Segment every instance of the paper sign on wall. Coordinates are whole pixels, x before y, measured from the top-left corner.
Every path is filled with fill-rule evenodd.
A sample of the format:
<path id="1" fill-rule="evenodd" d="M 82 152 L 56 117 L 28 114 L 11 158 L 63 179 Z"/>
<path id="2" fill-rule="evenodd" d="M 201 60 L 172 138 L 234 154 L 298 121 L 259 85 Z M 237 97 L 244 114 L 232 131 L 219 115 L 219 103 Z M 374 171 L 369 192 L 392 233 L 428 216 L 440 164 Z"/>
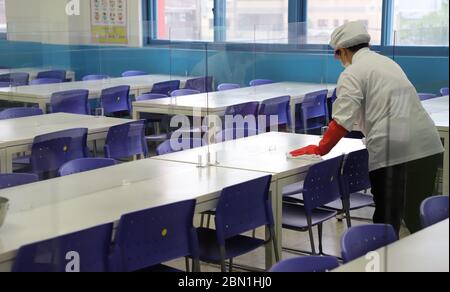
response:
<path id="1" fill-rule="evenodd" d="M 127 0 L 91 0 L 91 29 L 92 39 L 94 43 L 115 44 L 128 44 L 127 8 Z"/>

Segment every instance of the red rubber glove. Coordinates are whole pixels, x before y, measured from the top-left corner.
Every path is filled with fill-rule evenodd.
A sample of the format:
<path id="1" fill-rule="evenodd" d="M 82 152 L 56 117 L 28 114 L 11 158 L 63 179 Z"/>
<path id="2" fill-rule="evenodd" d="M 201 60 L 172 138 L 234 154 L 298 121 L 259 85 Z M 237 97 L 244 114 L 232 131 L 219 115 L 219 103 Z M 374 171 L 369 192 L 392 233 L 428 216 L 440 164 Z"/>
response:
<path id="1" fill-rule="evenodd" d="M 329 130 L 325 133 L 323 138 L 319 144 L 319 146 L 313 145 L 308 146 L 291 152 L 290 154 L 294 157 L 305 155 L 318 155 L 322 156 L 326 155 L 337 145 L 340 140 L 348 134 L 348 131 L 333 120 L 329 125 Z"/>

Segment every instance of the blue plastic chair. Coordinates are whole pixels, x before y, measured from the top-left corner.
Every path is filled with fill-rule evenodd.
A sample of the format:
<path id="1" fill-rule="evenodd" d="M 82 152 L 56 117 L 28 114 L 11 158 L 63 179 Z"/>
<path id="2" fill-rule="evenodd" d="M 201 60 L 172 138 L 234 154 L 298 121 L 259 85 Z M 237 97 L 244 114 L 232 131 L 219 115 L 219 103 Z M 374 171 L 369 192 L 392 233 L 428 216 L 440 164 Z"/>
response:
<path id="1" fill-rule="evenodd" d="M 84 128 L 79 128 L 77 129 L 71 129 L 47 134 L 35 137 L 33 142 L 30 160 L 32 171 L 34 173 L 40 175 L 47 173 L 51 175 L 59 170 L 61 166 L 67 162 L 76 159 L 89 157 L 89 150 L 87 146 L 87 139 L 88 129 Z"/>
<path id="2" fill-rule="evenodd" d="M 89 90 L 72 90 L 68 91 L 57 92 L 53 93 L 51 97 L 51 101 L 50 101 L 52 113 L 67 113 L 87 115 L 90 113 L 88 100 L 89 94 Z"/>
<path id="3" fill-rule="evenodd" d="M 12 268 L 12 272 L 66 272 L 71 269 L 70 260 L 79 259 L 79 272 L 104 272 L 108 271 L 108 255 L 112 238 L 113 224 L 107 224 L 48 240 L 24 246 L 19 249 L 17 256 Z"/>
<path id="4" fill-rule="evenodd" d="M 214 91 L 213 86 L 213 77 L 209 76 L 205 76 L 207 77 L 194 78 L 194 79 L 187 80 L 185 85 L 185 89 L 191 89 L 199 91 L 201 93 L 212 92 Z"/>
<path id="5" fill-rule="evenodd" d="M 301 257 L 289 259 L 283 261 L 273 266 L 270 270 L 270 272 L 275 273 L 321 273 L 331 271 L 339 267 L 339 263 L 337 258 L 333 257 L 321 256 L 309 256 L 307 257 Z"/>
<path id="6" fill-rule="evenodd" d="M 155 99 L 167 98 L 169 96 L 164 94 L 150 93 L 145 93 L 147 94 L 143 94 L 137 97 L 136 96 L 136 101 L 154 100 Z"/>
<path id="7" fill-rule="evenodd" d="M 420 212 L 422 227 L 426 228 L 436 224 L 449 218 L 449 196 L 434 196 L 436 197 L 431 197 L 425 200 L 421 205 Z"/>
<path id="8" fill-rule="evenodd" d="M 85 172 L 97 169 L 104 168 L 116 165 L 116 161 L 114 159 L 102 158 L 83 158 L 79 159 L 73 160 L 66 163 L 59 169 L 59 176 L 66 176 L 83 172 Z"/>
<path id="9" fill-rule="evenodd" d="M 124 77 L 129 77 L 140 76 L 147 75 L 149 74 L 143 71 L 131 70 L 130 71 L 126 71 L 121 74 L 123 78 Z"/>
<path id="10" fill-rule="evenodd" d="M 194 260 L 194 271 L 199 271 L 198 252 L 198 241 L 196 231 L 193 225 L 193 220 L 196 203 L 195 199 L 168 205 L 154 208 L 125 215 L 120 219 L 110 259 L 110 263 L 111 271 L 116 272 L 155 271 L 176 271 L 160 264 L 183 257 L 192 257 Z"/>
<path id="11" fill-rule="evenodd" d="M 158 156 L 186 150 L 197 148 L 202 146 L 206 144 L 204 142 L 202 139 L 198 139 L 188 138 L 190 139 L 172 140 L 167 140 L 159 145 L 156 150 L 156 155 Z"/>
<path id="12" fill-rule="evenodd" d="M 437 96 L 436 94 L 426 93 L 418 93 L 419 98 L 421 101 L 425 101 L 427 100 L 436 98 Z"/>
<path id="13" fill-rule="evenodd" d="M 180 87 L 180 80 L 172 80 L 168 81 L 157 83 L 154 84 L 150 93 L 159 94 L 163 94 L 167 96 L 169 96 L 171 92 L 172 92 L 179 89 Z"/>
<path id="14" fill-rule="evenodd" d="M 154 125 L 157 123 L 161 123 L 168 119 L 168 116 L 163 114 L 143 113 L 141 113 L 140 118 L 146 120 L 146 122 Z M 152 93 L 146 93 L 136 97 L 136 101 L 154 100 L 155 99 L 167 98 L 168 96 L 164 94 Z M 159 134 L 147 135 L 145 136 L 146 141 L 151 143 L 154 142 L 162 142 L 168 139 L 169 134 L 167 133 L 157 133 Z M 154 132 L 157 132 L 156 128 L 155 128 Z"/>
<path id="15" fill-rule="evenodd" d="M 29 75 L 28 73 L 24 73 L 18 72 L 16 73 L 12 73 L 0 75 L 0 82 L 4 82 L 8 83 L 12 86 L 23 86 L 28 85 L 29 81 Z"/>
<path id="16" fill-rule="evenodd" d="M 3 189 L 32 183 L 36 182 L 40 179 L 37 175 L 33 174 L 19 174 L 13 173 L 15 174 L 0 174 L 0 189 Z"/>
<path id="17" fill-rule="evenodd" d="M 318 225 L 319 243 L 319 254 L 323 255 L 322 239 L 323 223 L 333 218 L 337 215 L 337 211 L 323 209 L 322 207 L 339 199 L 343 199 L 340 183 L 341 169 L 344 155 L 336 158 L 324 161 L 311 166 L 304 181 L 303 198 L 303 205 L 299 204 L 295 201 L 290 202 L 285 200 L 283 204 L 283 228 L 303 232 L 308 231 L 310 239 L 312 254 L 316 256 L 315 244 L 313 234 L 313 227 Z M 297 252 L 297 250 L 286 248 L 286 250 Z M 348 204 L 343 203 L 343 206 L 348 206 Z M 348 214 L 348 209 L 345 213 Z"/>
<path id="18" fill-rule="evenodd" d="M 441 96 L 448 96 L 449 94 L 449 88 L 447 87 L 448 88 L 443 88 L 440 90 Z"/>
<path id="19" fill-rule="evenodd" d="M 259 86 L 263 85 L 272 84 L 274 83 L 274 81 L 266 79 L 256 79 L 251 81 L 250 81 L 249 85 L 253 87 L 255 86 Z"/>
<path id="20" fill-rule="evenodd" d="M 291 124 L 290 111 L 290 100 L 291 100 L 290 96 L 281 96 L 283 97 L 274 98 L 263 101 L 260 106 L 259 112 L 259 116 L 265 116 L 266 124 L 266 128 L 269 129 L 274 126 L 283 127 L 287 127 Z M 271 116 L 278 116 L 278 121 L 275 125 L 271 120 Z"/>
<path id="21" fill-rule="evenodd" d="M 102 80 L 110 78 L 106 75 L 87 75 L 82 78 L 83 81 L 89 81 Z"/>
<path id="22" fill-rule="evenodd" d="M 276 251 L 277 245 L 274 228 L 274 222 L 271 202 L 269 196 L 269 192 L 272 176 L 270 175 L 264 177 L 222 189 L 216 211 L 215 222 L 216 230 L 205 228 L 199 228 L 198 233 L 200 248 L 200 260 L 207 262 L 220 263 L 222 272 L 226 271 L 226 260 L 230 260 L 230 273 L 232 270 L 233 259 L 252 251 L 267 244 L 272 243 Z M 267 241 L 252 237 L 241 235 L 248 232 L 264 226 L 268 228 L 270 236 Z M 276 253 L 276 261 L 279 261 L 278 253 Z"/>
<path id="23" fill-rule="evenodd" d="M 105 158 L 110 158 L 118 160 L 127 159 L 136 155 L 144 156 L 148 156 L 148 150 L 146 145 L 144 132 L 145 128 L 145 120 L 140 120 L 116 126 L 110 128 L 108 132 L 105 144 L 104 149 Z"/>
<path id="24" fill-rule="evenodd" d="M 43 111 L 41 109 L 37 108 L 31 108 L 22 107 L 18 108 L 14 108 L 6 109 L 0 112 L 0 120 L 11 119 L 25 117 L 35 116 L 39 115 L 43 115 Z"/>
<path id="25" fill-rule="evenodd" d="M 191 95 L 200 94 L 200 91 L 191 89 L 178 89 L 180 90 L 176 90 L 172 92 L 171 91 L 171 96 L 174 97 L 184 96 Z"/>
<path id="26" fill-rule="evenodd" d="M 215 135 L 215 142 L 218 143 L 245 138 L 253 136 L 258 135 L 258 131 L 257 129 L 249 128 L 229 128 L 231 129 L 226 129 L 219 132 Z"/>
<path id="27" fill-rule="evenodd" d="M 371 184 L 369 172 L 369 155 L 368 150 L 364 149 L 359 151 L 353 152 L 348 154 L 345 159 L 341 179 L 341 188 L 344 198 L 349 201 L 348 211 L 356 210 L 374 205 L 375 203 L 372 195 L 365 193 L 371 188 Z M 340 199 L 324 206 L 327 208 L 338 211 L 340 213 L 345 213 L 346 208 L 343 208 L 342 201 Z M 351 222 L 350 218 L 347 218 L 348 227 L 351 227 Z"/>
<path id="28" fill-rule="evenodd" d="M 226 108 L 225 112 L 225 116 L 224 129 L 231 128 L 257 128 L 257 119 L 259 106 L 259 102 L 250 102 L 246 103 L 230 106 Z M 230 118 L 234 118 L 237 116 L 241 116 L 244 118 L 249 117 L 253 117 L 255 122 L 254 126 L 247 123 L 244 125 L 237 125 L 234 122 L 232 126 L 228 125 L 227 124 L 227 117 Z"/>
<path id="29" fill-rule="evenodd" d="M 64 82 L 59 79 L 51 78 L 38 78 L 38 79 L 31 80 L 29 84 L 32 85 L 37 85 L 54 84 L 60 83 Z"/>
<path id="30" fill-rule="evenodd" d="M 342 256 L 345 264 L 363 256 L 370 252 L 375 251 L 381 248 L 389 245 L 398 240 L 398 238 L 394 229 L 391 225 L 379 224 L 375 224 L 371 225 L 366 225 L 354 227 L 351 228 L 344 233 L 341 239 Z"/>
<path id="31" fill-rule="evenodd" d="M 56 79 L 61 81 L 59 82 L 65 82 L 66 80 L 66 71 L 64 70 L 52 70 L 48 71 L 38 72 L 36 79 Z"/>
<path id="32" fill-rule="evenodd" d="M 241 87 L 239 84 L 228 83 L 224 83 L 219 85 L 217 90 L 220 91 L 225 91 L 230 90 L 242 88 Z"/>
<path id="33" fill-rule="evenodd" d="M 105 115 L 112 115 L 114 116 L 129 115 L 131 111 L 131 104 L 129 96 L 130 90 L 130 86 L 118 86 L 116 87 L 109 88 L 102 90 L 100 99 L 101 105 L 104 110 Z"/>
<path id="34" fill-rule="evenodd" d="M 324 90 L 306 94 L 302 103 L 296 107 L 296 111 L 300 113 L 300 121 L 296 121 L 298 130 L 306 135 L 312 131 L 319 130 L 328 124 L 328 115 L 327 102 L 328 90 Z"/>

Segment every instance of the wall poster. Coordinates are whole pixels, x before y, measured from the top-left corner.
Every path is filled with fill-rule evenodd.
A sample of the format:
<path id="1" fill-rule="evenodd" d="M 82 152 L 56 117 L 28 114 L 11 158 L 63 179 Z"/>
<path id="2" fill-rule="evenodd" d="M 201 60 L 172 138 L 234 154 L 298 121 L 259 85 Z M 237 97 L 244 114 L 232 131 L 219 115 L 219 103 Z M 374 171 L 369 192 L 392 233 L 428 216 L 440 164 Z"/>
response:
<path id="1" fill-rule="evenodd" d="M 94 43 L 109 44 L 128 44 L 128 35 L 127 12 L 127 0 L 91 0 L 91 30 L 92 40 Z"/>

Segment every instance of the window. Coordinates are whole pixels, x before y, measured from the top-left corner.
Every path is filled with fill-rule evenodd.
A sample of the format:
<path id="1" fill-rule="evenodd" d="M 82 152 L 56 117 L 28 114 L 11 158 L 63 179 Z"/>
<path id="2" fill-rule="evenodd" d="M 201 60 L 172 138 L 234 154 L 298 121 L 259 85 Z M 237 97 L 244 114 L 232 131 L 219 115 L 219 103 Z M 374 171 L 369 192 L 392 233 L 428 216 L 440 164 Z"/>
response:
<path id="1" fill-rule="evenodd" d="M 332 33 L 335 28 L 350 21 L 361 21 L 365 22 L 372 37 L 372 44 L 377 45 L 381 44 L 382 15 L 383 0 L 308 0 L 308 43 L 313 44 L 328 44 Z"/>
<path id="2" fill-rule="evenodd" d="M 393 17 L 394 27 L 394 33 L 393 37 L 395 45 L 402 46 L 449 46 L 449 0 L 394 0 L 394 13 Z"/>
<path id="3" fill-rule="evenodd" d="M 6 33 L 7 30 L 6 29 L 7 22 L 6 21 L 5 2 L 5 0 L 0 0 L 0 33 Z"/>
<path id="4" fill-rule="evenodd" d="M 214 4 L 214 0 L 157 0 L 157 38 L 164 40 L 202 41 L 213 41 L 214 37 L 214 28 L 213 30 L 214 16 L 213 10 Z"/>
<path id="5" fill-rule="evenodd" d="M 262 42 L 273 43 L 271 42 L 282 43 L 288 41 L 288 11 L 289 0 L 226 0 L 226 24 L 227 28 L 226 35 L 227 41 L 234 42 Z"/>

